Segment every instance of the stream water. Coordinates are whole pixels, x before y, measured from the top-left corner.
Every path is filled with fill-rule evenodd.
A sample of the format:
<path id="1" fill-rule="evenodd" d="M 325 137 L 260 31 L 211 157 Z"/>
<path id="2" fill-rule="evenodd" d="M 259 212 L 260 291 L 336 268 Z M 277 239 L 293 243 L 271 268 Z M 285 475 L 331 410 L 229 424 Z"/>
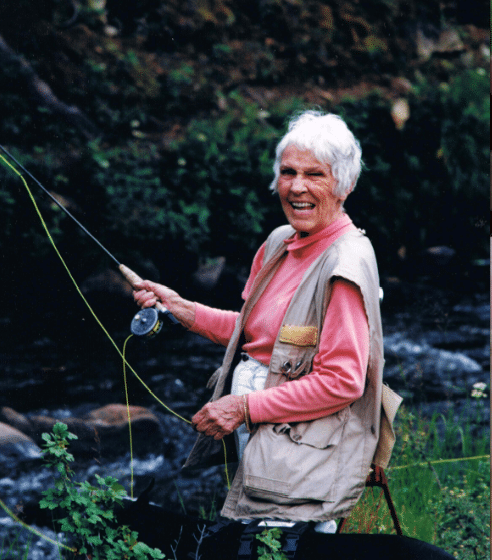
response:
<path id="1" fill-rule="evenodd" d="M 483 404 L 470 397 L 474 383 L 489 383 L 490 352 L 489 337 L 490 316 L 489 293 L 459 294 L 419 285 L 389 287 L 382 306 L 386 358 L 385 381 L 405 398 L 405 404 L 426 417 L 438 412 L 476 419 L 476 407 Z M 40 332 L 36 338 L 11 344 L 5 336 L 0 346 L 0 407 L 9 407 L 26 416 L 43 415 L 58 418 L 81 417 L 104 404 L 125 402 L 121 359 L 103 335 L 90 328 L 79 335 L 61 332 Z M 192 513 L 214 514 L 225 496 L 224 470 L 221 466 L 193 472 L 184 472 L 180 469 L 196 436 L 189 426 L 162 408 L 139 382 L 129 374 L 129 396 L 131 404 L 148 407 L 159 419 L 161 437 L 160 446 L 142 447 L 133 462 L 134 491 L 137 496 L 154 477 L 156 482 L 152 495 L 154 503 Z M 204 383 L 222 360 L 223 349 L 195 335 L 178 330 L 167 330 L 148 343 L 132 338 L 128 344 L 127 359 L 159 398 L 188 419 L 210 397 Z M 29 505 L 39 500 L 40 492 L 52 484 L 52 477 L 37 453 L 19 449 L 9 455 L 0 448 L 0 498 L 16 512 L 29 511 Z M 3 560 L 18 558 L 19 545 L 32 539 L 28 560 L 53 560 L 59 557 L 55 546 L 19 528 L 0 509 L 0 551 L 4 552 Z M 120 442 L 110 454 L 78 459 L 74 467 L 80 479 L 92 478 L 95 473 L 115 476 L 129 489 L 131 477 L 129 446 Z M 477 433 L 483 434 L 488 428 L 488 409 L 476 426 Z M 120 348 L 127 334 L 120 330 L 113 333 Z M 11 556 L 6 552 L 17 537 L 18 541 Z M 0 328 L 7 332 L 9 322 L 0 320 Z M 43 526 L 42 531 L 54 538 L 55 534 Z M 25 518 L 32 524 L 37 520 Z"/>

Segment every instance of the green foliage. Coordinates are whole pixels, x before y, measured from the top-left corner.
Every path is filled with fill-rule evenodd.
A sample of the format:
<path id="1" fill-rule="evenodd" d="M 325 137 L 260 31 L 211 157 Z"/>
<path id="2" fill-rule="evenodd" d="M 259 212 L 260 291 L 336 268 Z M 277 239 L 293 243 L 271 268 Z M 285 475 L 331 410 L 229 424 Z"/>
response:
<path id="1" fill-rule="evenodd" d="M 204 506 L 200 506 L 199 511 L 199 518 L 206 520 L 213 521 L 217 519 L 218 515 L 216 500 L 215 496 L 214 496 L 208 510 Z M 182 503 L 184 511 L 186 512 L 181 497 L 180 498 L 180 502 Z"/>
<path id="2" fill-rule="evenodd" d="M 195 120 L 164 150 L 145 138 L 146 115 L 134 109 L 124 118 L 134 137 L 115 143 L 98 140 L 88 142 L 74 170 L 57 170 L 50 158 L 50 150 L 42 147 L 39 159 L 31 155 L 25 162 L 41 179 L 51 173 L 51 186 L 77 200 L 87 215 L 82 222 L 113 250 L 124 246 L 125 256 L 133 253 L 142 260 L 156 258 L 156 247 L 162 248 L 162 262 L 171 259 L 171 253 L 182 253 L 182 262 L 193 262 L 198 257 L 224 255 L 241 266 L 247 266 L 254 251 L 272 228 L 283 221 L 277 199 L 268 191 L 275 145 L 285 130 L 286 117 L 306 105 L 299 98 L 291 98 L 264 108 L 234 91 L 220 97 L 224 112 Z M 424 84 L 411 102 L 411 117 L 403 131 L 397 131 L 389 115 L 389 103 L 378 94 L 325 107 L 342 115 L 361 142 L 365 167 L 356 190 L 346 203 L 347 211 L 358 226 L 365 229 L 374 244 L 382 269 L 394 267 L 398 249 L 405 245 L 408 254 L 413 255 L 432 245 L 447 245 L 472 258 L 483 258 L 488 249 L 481 225 L 488 192 L 488 103 L 483 92 L 488 79 L 474 70 L 467 79 L 458 77 L 446 88 L 436 89 Z M 0 192 L 3 202 L 0 212 L 6 225 L 0 237 L 0 245 L 8 245 L 24 236 L 36 238 L 35 255 L 40 256 L 49 249 L 35 219 L 21 222 L 25 232 L 11 236 L 16 214 L 25 212 L 26 200 L 15 195 L 17 178 L 9 178 Z M 56 240 L 69 231 L 60 212 L 45 205 L 42 209 Z M 78 237 L 69 239 L 73 249 L 82 254 L 96 251 L 94 247 Z M 5 179 L 9 176 L 9 170 L 0 170 Z"/>
<path id="3" fill-rule="evenodd" d="M 267 186 L 270 178 L 270 161 L 278 131 L 272 126 L 257 104 L 247 101 L 236 92 L 231 92 L 224 101 L 228 104 L 228 112 L 218 118 L 195 121 L 188 127 L 186 137 L 175 142 L 168 153 L 163 154 L 163 168 L 176 170 L 167 177 L 168 187 L 181 196 L 179 214 L 193 221 L 196 239 L 194 246 L 209 254 L 218 249 L 223 254 L 249 253 L 257 246 L 258 240 L 263 234 L 263 224 L 269 207 Z"/>
<path id="4" fill-rule="evenodd" d="M 168 89 L 170 93 L 175 99 L 179 99 L 181 93 L 183 88 L 190 87 L 193 83 L 194 71 L 193 67 L 189 64 L 183 63 L 180 67 L 170 71 L 168 77 Z"/>
<path id="5" fill-rule="evenodd" d="M 255 536 L 263 545 L 259 545 L 257 550 L 258 554 L 258 560 L 287 560 L 286 556 L 281 549 L 282 546 L 280 541 L 282 533 L 281 529 L 277 527 L 272 528 L 267 528 Z"/>
<path id="6" fill-rule="evenodd" d="M 361 142 L 365 167 L 355 192 L 346 202 L 347 211 L 357 225 L 364 228 L 373 242 L 382 268 L 394 267 L 398 248 L 405 246 L 409 255 L 415 255 L 432 245 L 446 245 L 455 249 L 459 255 L 468 255 L 472 258 L 482 258 L 488 251 L 484 225 L 489 221 L 485 212 L 489 195 L 489 99 L 487 94 L 490 80 L 479 68 L 455 75 L 451 81 L 438 87 L 433 81 L 423 78 L 410 99 L 410 118 L 403 130 L 398 131 L 391 120 L 389 102 L 376 93 L 359 100 L 347 99 L 333 109 L 345 118 Z"/>
<path id="7" fill-rule="evenodd" d="M 74 202 L 85 225 L 115 253 L 138 264 L 146 260 L 187 268 L 172 275 L 187 278 L 199 257 L 225 255 L 238 270 L 249 265 L 253 252 L 283 217 L 276 198 L 268 192 L 274 148 L 292 112 L 315 104 L 344 116 L 362 144 L 365 169 L 355 192 L 346 203 L 347 212 L 374 242 L 382 271 L 393 273 L 398 249 L 403 245 L 412 256 L 433 245 L 447 245 L 471 259 L 485 258 L 489 252 L 486 238 L 489 160 L 489 89 L 487 67 L 480 57 L 478 39 L 467 37 L 466 29 L 450 21 L 451 28 L 460 32 L 473 61 L 437 55 L 428 61 L 417 60 L 408 28 L 444 26 L 435 3 L 382 0 L 340 3 L 263 1 L 233 7 L 226 2 L 136 2 L 131 6 L 105 0 L 37 3 L 35 11 L 22 0 L 18 11 L 0 7 L 0 34 L 40 79 L 46 82 L 62 104 L 78 109 L 94 125 L 88 137 L 75 122 L 29 94 L 28 71 L 14 55 L 0 66 L 0 137 L 48 188 Z M 51 249 L 8 170 L 0 170 L 0 219 L 4 225 L 0 237 L 6 269 L 19 253 L 42 264 Z M 46 203 L 42 207 L 50 229 L 82 263 L 99 264 L 98 250 L 67 225 L 61 213 Z M 390 115 L 391 101 L 397 92 L 382 93 L 394 77 L 406 77 L 414 88 L 407 94 L 411 115 L 403 130 L 396 129 Z M 338 89 L 353 86 L 353 75 L 380 86 L 377 93 L 357 89 L 357 97 L 338 99 Z"/>
<path id="8" fill-rule="evenodd" d="M 490 514 L 489 510 L 490 498 L 489 472 L 479 465 L 477 470 L 472 471 L 475 482 L 471 485 L 466 474 L 457 480 L 449 480 L 449 486 L 442 487 L 442 501 L 430 505 L 430 510 L 435 516 L 439 530 L 436 540 L 443 549 L 453 552 L 456 557 L 464 560 L 490 557 L 490 543 L 488 537 L 490 533 Z"/>
<path id="9" fill-rule="evenodd" d="M 487 94 L 490 88 L 490 81 L 489 76 L 483 68 L 469 70 L 454 77 L 449 84 L 444 84 L 441 92 L 444 116 L 443 123 L 441 153 L 451 180 L 449 186 L 451 190 L 462 195 L 466 185 L 466 198 L 478 195 L 484 197 L 485 183 L 490 172 L 489 163 L 490 152 L 486 145 L 489 139 L 490 119 L 490 98 Z"/>
<path id="10" fill-rule="evenodd" d="M 21 529 L 13 538 L 12 540 L 8 539 L 4 534 L 0 539 L 0 558 L 2 559 L 9 558 L 7 559 L 13 558 L 25 560 L 28 560 L 29 551 L 30 545 L 30 541 L 25 545 L 20 545 L 18 542 Z"/>
<path id="11" fill-rule="evenodd" d="M 96 474 L 97 486 L 86 481 L 79 483 L 73 481 L 73 472 L 68 465 L 75 459 L 67 450 L 69 440 L 78 438 L 69 432 L 66 425 L 59 422 L 53 428 L 52 434 L 45 433 L 41 436 L 45 442 L 43 451 L 46 460 L 55 472 L 55 487 L 42 492 L 44 497 L 40 502 L 40 507 L 56 511 L 62 510 L 66 516 L 56 519 L 61 531 L 70 534 L 78 554 L 88 555 L 95 560 L 112 560 L 133 559 L 144 560 L 149 558 L 160 559 L 166 557 L 157 549 L 152 549 L 138 540 L 138 534 L 125 526 L 118 526 L 115 517 L 115 507 L 121 505 L 126 492 L 116 479 L 110 476 L 103 478 Z"/>
<path id="12" fill-rule="evenodd" d="M 473 560 L 490 556 L 490 545 L 488 537 L 490 530 L 490 467 L 488 459 L 472 458 L 489 454 L 489 437 L 487 431 L 477 438 L 477 425 L 482 425 L 483 419 L 479 408 L 473 421 L 460 419 L 456 421 L 452 414 L 445 416 L 436 414 L 430 419 L 425 419 L 403 406 L 399 411 L 396 421 L 396 443 L 390 467 L 386 469 L 390 490 L 404 534 L 439 546 L 461 560 Z M 393 524 L 382 494 L 379 490 L 368 489 L 348 519 L 347 532 L 389 533 L 394 531 Z"/>

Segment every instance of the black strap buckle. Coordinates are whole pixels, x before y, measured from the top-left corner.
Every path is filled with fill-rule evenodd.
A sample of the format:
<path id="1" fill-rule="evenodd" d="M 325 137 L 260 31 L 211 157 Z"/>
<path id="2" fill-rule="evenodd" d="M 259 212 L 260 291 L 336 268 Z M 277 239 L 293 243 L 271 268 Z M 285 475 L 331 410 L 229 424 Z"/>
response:
<path id="1" fill-rule="evenodd" d="M 294 560 L 297 549 L 301 535 L 308 529 L 311 524 L 308 522 L 298 522 L 292 527 L 284 529 L 283 532 L 285 537 L 285 541 L 282 550 L 286 556 L 290 560 Z"/>
<path id="2" fill-rule="evenodd" d="M 256 534 L 258 533 L 258 526 L 261 520 L 254 520 L 247 525 L 240 538 L 237 560 L 250 560 L 253 549 L 253 543 L 256 538 Z"/>

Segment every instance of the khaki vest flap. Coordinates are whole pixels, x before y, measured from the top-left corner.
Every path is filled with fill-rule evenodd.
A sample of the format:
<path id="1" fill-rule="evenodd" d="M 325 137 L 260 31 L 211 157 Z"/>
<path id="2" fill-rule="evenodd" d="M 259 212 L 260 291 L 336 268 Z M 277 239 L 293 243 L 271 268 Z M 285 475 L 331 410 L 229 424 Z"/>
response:
<path id="1" fill-rule="evenodd" d="M 387 385 L 383 384 L 382 389 L 382 410 L 380 428 L 380 435 L 373 462 L 377 465 L 386 468 L 389 463 L 396 438 L 393 427 L 393 423 L 398 409 L 402 402 L 403 398 L 396 393 L 391 389 Z"/>

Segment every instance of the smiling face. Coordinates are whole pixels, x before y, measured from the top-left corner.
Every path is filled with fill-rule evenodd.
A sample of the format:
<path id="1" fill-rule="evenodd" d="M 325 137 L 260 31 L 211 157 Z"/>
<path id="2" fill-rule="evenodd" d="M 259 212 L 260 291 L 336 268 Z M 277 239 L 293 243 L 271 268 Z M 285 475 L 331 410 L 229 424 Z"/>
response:
<path id="1" fill-rule="evenodd" d="M 309 234 L 317 233 L 332 223 L 342 215 L 342 205 L 347 196 L 340 197 L 333 194 L 337 182 L 332 175 L 330 166 L 319 162 L 310 151 L 300 149 L 294 145 L 288 145 L 283 152 L 280 165 L 280 173 L 277 186 L 282 207 L 287 219 L 292 227 L 298 232 Z"/>

